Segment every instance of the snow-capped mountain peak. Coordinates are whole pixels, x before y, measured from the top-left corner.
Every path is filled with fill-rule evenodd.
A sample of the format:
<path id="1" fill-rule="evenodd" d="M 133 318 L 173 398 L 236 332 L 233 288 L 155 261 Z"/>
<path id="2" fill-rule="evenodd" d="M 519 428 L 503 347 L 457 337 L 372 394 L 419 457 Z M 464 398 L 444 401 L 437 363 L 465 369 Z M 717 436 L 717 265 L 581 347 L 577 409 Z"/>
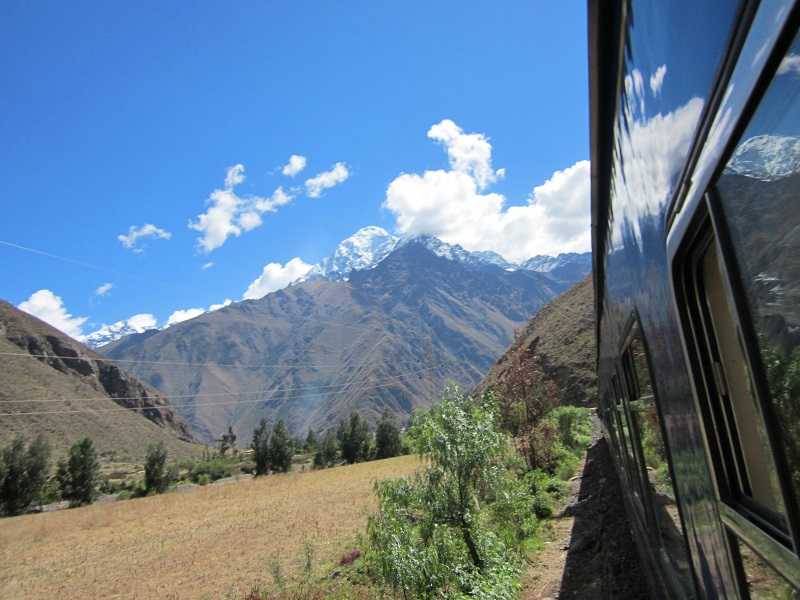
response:
<path id="1" fill-rule="evenodd" d="M 165 327 L 158 327 L 155 317 L 150 314 L 140 314 L 119 322 L 106 326 L 82 338 L 81 342 L 91 348 L 97 348 L 128 335 L 142 333 L 149 330 L 155 329 L 159 330 Z"/>
<path id="2" fill-rule="evenodd" d="M 768 182 L 773 182 L 793 174 L 800 172 L 800 138 L 784 136 L 758 135 L 747 140 L 739 146 L 726 167 L 726 171 Z"/>
<path id="3" fill-rule="evenodd" d="M 389 254 L 396 246 L 398 238 L 390 234 L 385 230 L 376 226 L 369 226 L 360 230 L 339 244 L 334 253 L 320 262 L 294 283 L 324 279 L 332 281 L 343 281 L 347 279 L 352 271 L 365 269 L 373 267 Z"/>

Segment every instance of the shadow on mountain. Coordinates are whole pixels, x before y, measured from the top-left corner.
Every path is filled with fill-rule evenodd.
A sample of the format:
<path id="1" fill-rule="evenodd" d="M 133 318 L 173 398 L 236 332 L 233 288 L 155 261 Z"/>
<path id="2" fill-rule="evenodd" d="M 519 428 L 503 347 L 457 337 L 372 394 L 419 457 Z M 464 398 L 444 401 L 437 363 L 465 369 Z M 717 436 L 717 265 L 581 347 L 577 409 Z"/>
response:
<path id="1" fill-rule="evenodd" d="M 624 508 L 620 484 L 605 439 L 601 438 L 588 449 L 577 503 L 566 509 L 565 515 L 575 517 L 560 592 L 559 599 L 595 600 L 601 598 L 620 600 L 637 600 L 650 597 Z"/>

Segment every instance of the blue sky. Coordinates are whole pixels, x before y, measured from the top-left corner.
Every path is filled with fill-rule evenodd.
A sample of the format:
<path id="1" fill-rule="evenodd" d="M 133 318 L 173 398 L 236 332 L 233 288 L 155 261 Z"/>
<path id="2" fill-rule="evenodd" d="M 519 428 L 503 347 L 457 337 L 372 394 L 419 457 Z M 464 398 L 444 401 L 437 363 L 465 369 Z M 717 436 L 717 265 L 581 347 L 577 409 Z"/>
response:
<path id="1" fill-rule="evenodd" d="M 0 298 L 27 309 L 76 337 L 138 314 L 161 324 L 185 311 L 241 299 L 266 266 L 274 288 L 331 253 L 338 243 L 364 226 L 377 225 L 393 233 L 426 233 L 473 250 L 492 249 L 515 261 L 539 254 L 589 250 L 588 88 L 584 2 L 171 2 L 84 2 L 76 3 L 17 2 L 3 5 L 4 36 L 0 36 L 0 162 L 2 217 L 0 221 Z"/>

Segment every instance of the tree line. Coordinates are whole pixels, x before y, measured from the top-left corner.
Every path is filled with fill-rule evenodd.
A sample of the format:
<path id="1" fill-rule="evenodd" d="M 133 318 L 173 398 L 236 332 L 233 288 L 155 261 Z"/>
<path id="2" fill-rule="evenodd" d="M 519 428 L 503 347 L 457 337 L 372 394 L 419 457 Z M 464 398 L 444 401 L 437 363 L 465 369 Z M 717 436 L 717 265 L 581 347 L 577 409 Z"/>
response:
<path id="1" fill-rule="evenodd" d="M 102 484 L 99 455 L 91 437 L 82 437 L 71 446 L 66 456 L 54 464 L 51 445 L 42 433 L 30 441 L 20 435 L 4 448 L 0 449 L 0 515 L 19 515 L 34 507 L 65 500 L 72 507 L 91 503 L 100 495 Z M 313 467 L 323 468 L 397 456 L 403 452 L 400 431 L 395 416 L 387 409 L 378 423 L 374 436 L 370 434 L 368 422 L 354 410 L 348 420 L 342 420 L 337 430 L 318 435 L 310 428 L 304 443 L 291 435 L 283 419 L 270 428 L 265 418 L 254 430 L 251 444 L 254 475 L 261 476 L 270 473 L 284 473 L 290 471 L 295 453 L 314 454 Z M 178 478 L 178 464 L 168 465 L 167 450 L 162 439 L 149 445 L 145 459 L 143 480 L 134 482 L 133 488 L 122 492 L 119 498 L 164 493 Z M 203 484 L 231 474 L 233 467 L 224 458 L 231 452 L 236 453 L 236 435 L 230 427 L 218 440 L 217 458 L 208 457 L 185 467 L 191 480 Z"/>
<path id="2" fill-rule="evenodd" d="M 349 464 L 394 457 L 403 453 L 401 431 L 394 414 L 386 408 L 377 425 L 374 436 L 370 435 L 368 422 L 356 411 L 351 412 L 349 419 L 341 421 L 336 432 L 330 429 L 320 436 L 309 428 L 304 444 L 290 435 L 283 419 L 279 420 L 270 431 L 267 420 L 262 418 L 258 427 L 254 430 L 250 448 L 253 452 L 254 472 L 256 476 L 265 475 L 271 472 L 287 472 L 291 467 L 294 451 L 301 451 L 314 456 L 312 463 L 315 468 L 328 468 L 340 463 Z M 229 427 L 228 439 L 232 432 Z"/>

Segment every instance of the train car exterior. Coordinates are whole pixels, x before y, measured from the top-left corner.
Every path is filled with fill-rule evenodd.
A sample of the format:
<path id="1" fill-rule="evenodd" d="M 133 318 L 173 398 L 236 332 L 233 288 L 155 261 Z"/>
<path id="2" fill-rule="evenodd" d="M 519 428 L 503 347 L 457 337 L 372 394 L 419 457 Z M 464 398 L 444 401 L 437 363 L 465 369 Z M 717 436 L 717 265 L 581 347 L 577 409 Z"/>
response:
<path id="1" fill-rule="evenodd" d="M 597 319 L 599 412 L 626 496 L 626 508 L 654 597 L 695 598 L 800 598 L 800 203 L 800 1 L 621 0 L 606 2 L 589 0 L 593 252 Z"/>

